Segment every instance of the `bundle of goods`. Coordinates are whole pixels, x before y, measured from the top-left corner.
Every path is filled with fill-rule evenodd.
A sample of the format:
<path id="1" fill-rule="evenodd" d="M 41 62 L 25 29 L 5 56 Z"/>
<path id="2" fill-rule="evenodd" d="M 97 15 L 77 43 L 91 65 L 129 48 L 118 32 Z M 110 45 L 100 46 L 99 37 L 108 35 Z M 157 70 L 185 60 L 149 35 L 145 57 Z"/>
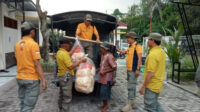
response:
<path id="1" fill-rule="evenodd" d="M 75 63 L 79 61 L 86 56 L 85 55 L 83 48 L 80 43 L 78 39 L 79 38 L 77 38 L 74 45 L 72 49 L 72 53 L 71 58 L 73 63 Z"/>
<path id="2" fill-rule="evenodd" d="M 92 92 L 94 88 L 94 77 L 96 73 L 96 70 L 94 64 L 91 59 L 87 58 L 86 57 L 87 61 L 84 63 L 80 64 L 80 65 L 77 70 L 76 74 L 75 87 L 78 92 L 82 92 L 88 94 Z"/>

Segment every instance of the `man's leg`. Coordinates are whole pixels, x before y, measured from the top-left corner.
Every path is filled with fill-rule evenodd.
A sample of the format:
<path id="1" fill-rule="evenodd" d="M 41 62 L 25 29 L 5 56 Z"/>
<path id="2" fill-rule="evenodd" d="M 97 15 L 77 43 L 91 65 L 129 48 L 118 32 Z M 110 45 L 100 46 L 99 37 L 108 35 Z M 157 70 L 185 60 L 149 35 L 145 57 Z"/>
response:
<path id="1" fill-rule="evenodd" d="M 87 50 L 88 56 L 89 58 L 93 59 L 93 44 L 91 43 L 89 43 L 89 45 L 87 49 L 88 51 Z"/>
<path id="2" fill-rule="evenodd" d="M 137 77 L 134 72 L 127 71 L 127 76 L 128 74 L 127 78 L 128 82 L 128 99 L 133 100 L 135 100 L 136 95 L 136 91 Z"/>
<path id="3" fill-rule="evenodd" d="M 137 77 L 134 72 L 128 71 L 127 70 L 127 74 L 128 88 L 127 86 L 128 92 L 128 100 L 126 104 L 122 109 L 123 112 L 127 112 L 131 110 L 132 108 L 136 108 L 136 105 L 134 101 L 136 96 L 136 91 Z"/>
<path id="4" fill-rule="evenodd" d="M 20 107 L 21 105 L 21 111 L 24 106 L 24 102 L 25 92 L 25 88 L 23 84 L 23 81 L 21 79 L 17 79 L 18 87 L 19 85 L 18 92 L 18 96 L 21 102 Z"/>
<path id="5" fill-rule="evenodd" d="M 32 112 L 32 111 L 34 108 L 38 98 L 40 89 L 40 81 L 27 80 L 23 80 L 25 85 L 25 93 L 24 106 L 22 110 L 22 112 Z"/>
<path id="6" fill-rule="evenodd" d="M 84 49 L 86 55 L 87 53 L 88 55 L 88 57 L 92 59 L 93 57 L 93 46 L 92 45 L 94 44 L 86 42 L 81 42 L 82 45 Z"/>
<path id="7" fill-rule="evenodd" d="M 62 108 L 62 101 L 63 95 L 63 91 L 61 86 L 58 87 L 60 88 L 59 95 L 58 104 L 60 111 Z M 61 82 L 59 79 L 59 86 Z"/>
<path id="8" fill-rule="evenodd" d="M 164 111 L 161 106 L 159 102 L 158 103 L 158 98 L 159 94 L 152 91 L 147 88 L 145 89 L 144 100 L 145 108 L 144 109 L 149 112 L 164 112 Z"/>
<path id="9" fill-rule="evenodd" d="M 61 103 L 62 101 L 61 105 L 62 107 L 61 112 L 69 112 L 69 106 L 72 99 L 72 76 L 70 76 L 70 78 L 66 81 L 65 82 L 63 77 L 58 78 L 60 79 L 59 80 L 60 87 L 62 91 L 62 95 L 60 96 L 61 98 Z"/>

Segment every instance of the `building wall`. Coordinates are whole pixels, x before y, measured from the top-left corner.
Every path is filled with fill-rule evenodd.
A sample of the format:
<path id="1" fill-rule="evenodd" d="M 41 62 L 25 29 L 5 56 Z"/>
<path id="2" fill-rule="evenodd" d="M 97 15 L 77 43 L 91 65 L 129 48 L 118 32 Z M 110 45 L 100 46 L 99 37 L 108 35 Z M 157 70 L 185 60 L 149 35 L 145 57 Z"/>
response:
<path id="1" fill-rule="evenodd" d="M 15 17 L 15 13 L 17 12 L 13 11 L 9 11 L 12 9 L 8 9 L 7 5 L 5 3 L 1 3 L 0 6 L 0 21 L 1 19 L 0 28 L 0 41 L 1 39 L 0 44 L 0 70 L 3 69 L 5 69 L 7 65 L 6 64 L 6 54 L 12 54 L 12 57 L 11 57 L 7 55 L 8 58 L 12 58 L 13 60 L 14 56 L 13 54 L 14 52 L 14 47 L 17 41 L 19 41 L 21 38 L 21 31 L 20 29 L 21 21 L 16 19 Z M 4 16 L 11 18 L 15 20 L 17 20 L 18 25 L 17 29 L 15 29 L 9 28 L 4 26 Z"/>
<path id="2" fill-rule="evenodd" d="M 2 15 L 2 8 L 1 7 L 2 3 L 0 1 L 0 69 L 3 69 L 5 65 L 4 64 L 4 60 L 3 62 L 4 59 L 3 50 L 2 46 L 3 48 L 3 38 L 2 40 L 3 36 L 2 38 L 3 34 L 2 36 L 2 29 L 1 31 L 2 27 L 2 22 L 3 24 Z"/>

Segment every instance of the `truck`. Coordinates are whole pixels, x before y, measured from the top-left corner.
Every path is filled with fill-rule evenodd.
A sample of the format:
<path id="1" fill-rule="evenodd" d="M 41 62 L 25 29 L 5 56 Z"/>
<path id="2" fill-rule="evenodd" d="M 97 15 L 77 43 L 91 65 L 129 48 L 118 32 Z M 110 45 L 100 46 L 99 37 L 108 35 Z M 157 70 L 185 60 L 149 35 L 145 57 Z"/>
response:
<path id="1" fill-rule="evenodd" d="M 68 12 L 57 14 L 50 16 L 51 20 L 51 22 L 50 26 L 52 29 L 56 29 L 60 30 L 65 31 L 65 37 L 69 39 L 73 42 L 75 41 L 75 34 L 78 24 L 83 22 L 86 14 L 91 14 L 93 18 L 92 24 L 93 26 L 95 25 L 99 33 L 100 39 L 103 42 L 107 42 L 111 43 L 110 46 L 110 51 L 117 59 L 117 52 L 114 44 L 117 37 L 117 31 L 116 29 L 118 25 L 117 24 L 117 20 L 114 16 L 103 13 L 92 11 L 70 11 L 72 12 Z M 100 48 L 100 44 L 95 42 L 96 41 L 88 41 L 92 43 L 93 43 L 93 59 L 92 59 L 94 63 L 96 68 L 99 68 L 101 55 Z M 98 80 L 98 73 L 96 73 L 95 78 L 95 82 L 99 81 Z M 96 37 L 93 34 L 92 40 L 95 40 Z M 95 84 L 95 88 L 98 88 L 98 84 L 96 82 Z M 54 52 L 56 52 L 55 50 Z"/>

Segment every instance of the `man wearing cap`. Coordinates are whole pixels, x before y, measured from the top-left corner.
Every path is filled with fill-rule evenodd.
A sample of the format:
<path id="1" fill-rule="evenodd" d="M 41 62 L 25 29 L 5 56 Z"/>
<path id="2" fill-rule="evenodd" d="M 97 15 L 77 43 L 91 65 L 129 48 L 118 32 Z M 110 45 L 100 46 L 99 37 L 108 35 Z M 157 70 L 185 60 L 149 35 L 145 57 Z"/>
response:
<path id="1" fill-rule="evenodd" d="M 94 33 L 96 37 L 96 41 L 99 42 L 100 42 L 98 31 L 97 32 L 96 26 L 92 26 L 91 24 L 92 20 L 92 16 L 90 14 L 86 14 L 84 21 L 84 22 L 79 24 L 76 31 L 76 36 L 81 38 L 84 39 L 88 40 L 92 40 L 93 35 Z M 85 52 L 87 53 L 90 58 L 93 58 L 93 50 L 92 43 L 87 42 L 83 42 L 81 43 L 83 47 Z"/>
<path id="2" fill-rule="evenodd" d="M 163 86 L 165 70 L 165 66 L 166 56 L 165 52 L 160 46 L 162 38 L 162 36 L 158 33 L 151 33 L 149 36 L 148 45 L 150 49 L 149 53 L 146 59 L 145 65 L 144 82 L 139 92 L 142 96 L 144 93 L 144 98 L 145 110 L 147 110 L 149 112 L 164 112 L 164 111 L 158 101 L 159 94 L 161 91 Z"/>
<path id="3" fill-rule="evenodd" d="M 30 23 L 26 22 L 24 22 L 21 27 L 22 35 L 22 40 L 19 41 L 15 46 L 15 55 L 17 62 L 17 73 L 16 78 L 19 88 L 18 90 L 19 98 L 21 101 L 21 112 L 32 112 L 37 101 L 40 91 L 40 79 L 42 82 L 42 88 L 44 91 L 47 87 L 45 78 L 43 72 L 40 62 L 41 56 L 40 57 L 40 52 L 38 44 L 34 41 L 35 34 L 35 30 L 34 26 Z"/>
<path id="4" fill-rule="evenodd" d="M 100 112 L 106 112 L 108 109 L 109 108 L 108 101 L 110 99 L 111 91 L 111 87 L 113 83 L 113 79 L 114 71 L 116 70 L 117 66 L 116 62 L 115 61 L 114 57 L 109 51 L 109 44 L 107 43 L 103 43 L 99 46 L 101 47 L 101 51 L 102 55 L 101 58 L 100 67 L 99 78 L 98 83 L 100 83 L 100 98 L 103 102 L 103 106 L 98 108 L 102 111 Z"/>
<path id="5" fill-rule="evenodd" d="M 60 48 L 57 53 L 56 55 L 56 59 L 58 68 L 58 72 L 57 74 L 59 81 L 60 90 L 60 94 L 58 102 L 59 107 L 60 111 L 61 112 L 69 112 L 69 103 L 71 102 L 72 98 L 72 77 L 74 76 L 74 72 L 73 69 L 74 69 L 80 65 L 80 63 L 87 61 L 85 60 L 87 59 L 83 59 L 75 63 L 72 63 L 71 60 L 70 55 L 71 55 L 73 51 L 70 51 L 70 42 L 69 40 L 65 38 L 61 38 L 59 42 L 60 44 Z"/>
<path id="6" fill-rule="evenodd" d="M 122 53 L 127 54 L 127 59 L 126 63 L 127 71 L 128 88 L 128 100 L 126 104 L 122 109 L 123 112 L 127 112 L 131 110 L 136 107 L 135 100 L 134 102 L 136 95 L 136 89 L 137 77 L 139 76 L 140 72 L 140 68 L 142 57 L 142 49 L 141 45 L 138 44 L 136 40 L 137 38 L 136 33 L 134 32 L 130 32 L 128 33 L 127 33 L 126 37 L 129 45 L 128 49 L 124 51 L 117 48 L 117 51 Z"/>

